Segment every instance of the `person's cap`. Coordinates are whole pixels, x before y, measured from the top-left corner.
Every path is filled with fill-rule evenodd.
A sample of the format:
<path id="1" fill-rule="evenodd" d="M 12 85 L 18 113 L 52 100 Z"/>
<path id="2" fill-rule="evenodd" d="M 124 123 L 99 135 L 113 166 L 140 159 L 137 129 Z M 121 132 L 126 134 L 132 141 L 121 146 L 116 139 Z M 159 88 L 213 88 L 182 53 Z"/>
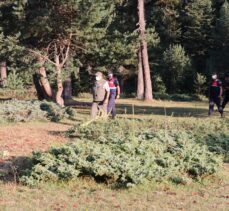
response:
<path id="1" fill-rule="evenodd" d="M 96 72 L 95 76 L 102 77 L 104 75 L 100 72 Z"/>

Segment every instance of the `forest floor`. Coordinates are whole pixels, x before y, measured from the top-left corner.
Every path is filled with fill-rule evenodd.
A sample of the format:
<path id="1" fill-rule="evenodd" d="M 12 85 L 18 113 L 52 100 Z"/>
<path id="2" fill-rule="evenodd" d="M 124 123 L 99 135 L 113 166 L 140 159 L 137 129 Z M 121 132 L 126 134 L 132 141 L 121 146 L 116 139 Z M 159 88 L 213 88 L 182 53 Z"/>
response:
<path id="1" fill-rule="evenodd" d="M 130 189 L 112 189 L 105 185 L 97 183 L 88 178 L 80 179 L 76 181 L 67 183 L 51 183 L 41 184 L 39 187 L 33 188 L 22 186 L 11 180 L 4 180 L 0 181 L 0 210 L 20 210 L 24 211 L 37 210 L 89 210 L 131 210 L 224 210 L 229 210 L 229 164 L 225 163 L 223 169 L 215 176 L 211 177 L 203 183 L 195 183 L 185 186 L 166 183 L 159 184 L 151 183 L 147 185 L 140 185 Z M 75 123 L 63 121 L 59 123 L 41 122 L 37 122 L 10 124 L 0 125 L 0 152 L 6 152 L 6 155 L 0 157 L 0 170 L 4 163 L 13 158 L 31 156 L 33 151 L 44 151 L 51 147 L 67 143 L 70 139 L 64 134 Z M 136 100 L 119 100 L 118 105 L 118 116 L 122 117 L 137 118 L 159 118 L 166 116 L 174 118 L 184 118 L 188 120 L 195 118 L 204 118 L 208 121 L 207 113 L 208 107 L 206 103 L 191 103 L 171 102 L 155 101 L 153 104 L 140 102 Z M 90 111 L 87 107 L 86 109 L 77 109 L 78 114 L 80 119 L 87 119 Z M 229 119 L 229 111 L 228 107 L 224 117 Z M 213 119 L 220 118 L 218 113 L 215 112 Z"/>

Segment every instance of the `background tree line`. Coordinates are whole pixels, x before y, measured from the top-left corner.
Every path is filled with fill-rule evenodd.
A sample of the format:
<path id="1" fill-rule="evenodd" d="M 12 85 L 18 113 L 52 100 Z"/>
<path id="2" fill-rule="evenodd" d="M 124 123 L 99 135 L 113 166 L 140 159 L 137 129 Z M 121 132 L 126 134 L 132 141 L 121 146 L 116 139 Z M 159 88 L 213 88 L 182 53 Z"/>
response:
<path id="1" fill-rule="evenodd" d="M 35 71 L 39 76 L 40 81 L 49 97 L 55 99 L 59 104 L 63 104 L 63 80 L 71 78 L 75 94 L 89 91 L 93 72 L 100 70 L 105 71 L 111 68 L 120 79 L 123 93 L 128 94 L 132 93 L 140 99 L 151 99 L 152 93 L 189 93 L 206 94 L 206 85 L 212 72 L 218 72 L 221 77 L 229 70 L 229 2 L 225 0 L 118 0 L 111 1 L 96 0 L 6 0 L 0 3 L 0 50 L 1 72 L 1 86 L 16 89 L 27 88 L 33 84 L 33 75 Z M 5 72 L 7 68 L 7 81 Z"/>

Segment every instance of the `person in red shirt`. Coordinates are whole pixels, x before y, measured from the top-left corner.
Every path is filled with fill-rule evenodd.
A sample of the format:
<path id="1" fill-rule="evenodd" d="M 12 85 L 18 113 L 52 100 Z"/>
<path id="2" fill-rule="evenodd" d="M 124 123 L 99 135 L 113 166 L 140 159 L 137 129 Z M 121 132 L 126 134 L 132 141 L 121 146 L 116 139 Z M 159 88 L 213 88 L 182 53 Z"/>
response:
<path id="1" fill-rule="evenodd" d="M 108 82 L 110 90 L 110 94 L 108 104 L 108 110 L 107 108 L 108 114 L 110 113 L 112 114 L 112 118 L 115 118 L 116 115 L 115 100 L 120 98 L 120 88 L 118 80 L 115 76 L 114 78 L 113 72 L 109 71 L 108 74 Z"/>

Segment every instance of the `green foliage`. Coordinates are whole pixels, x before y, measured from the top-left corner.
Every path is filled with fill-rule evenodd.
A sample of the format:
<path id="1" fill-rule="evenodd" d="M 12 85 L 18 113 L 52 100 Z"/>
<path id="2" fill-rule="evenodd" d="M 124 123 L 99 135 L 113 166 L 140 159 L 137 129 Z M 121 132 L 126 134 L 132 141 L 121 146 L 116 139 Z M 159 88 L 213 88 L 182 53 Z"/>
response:
<path id="1" fill-rule="evenodd" d="M 68 108 L 62 108 L 56 104 L 51 102 L 29 101 L 25 101 L 11 100 L 0 104 L 0 122 L 25 122 L 29 121 L 48 120 L 56 122 L 57 122 L 65 118 L 68 118 L 73 119 L 76 115 L 76 114 L 72 109 Z"/>
<path id="2" fill-rule="evenodd" d="M 166 92 L 166 88 L 164 83 L 161 77 L 160 76 L 156 76 L 154 80 L 153 86 L 154 84 L 153 88 L 154 92 L 160 93 L 161 94 L 165 94 Z"/>
<path id="3" fill-rule="evenodd" d="M 197 74 L 194 86 L 195 86 L 196 93 L 200 95 L 202 94 L 206 94 L 205 93 L 207 89 L 206 84 L 207 80 L 205 76 L 199 73 L 197 73 Z"/>
<path id="4" fill-rule="evenodd" d="M 183 35 L 183 42 L 185 46 L 189 53 L 193 56 L 197 55 L 198 56 L 202 56 L 207 54 L 208 52 L 208 46 L 212 46 L 212 40 L 213 42 L 212 33 L 212 28 L 213 12 L 212 1 L 210 0 L 194 0 L 188 2 L 184 9 L 185 15 L 183 19 L 183 27 L 185 27 L 185 32 Z"/>
<path id="5" fill-rule="evenodd" d="M 29 185 L 34 185 L 38 183 L 51 180 L 54 181 L 75 179 L 80 176 L 91 176 L 96 180 L 105 182 L 120 187 L 129 187 L 133 185 L 143 183 L 146 181 L 156 181 L 171 180 L 177 183 L 184 183 L 190 179 L 197 180 L 205 176 L 216 173 L 222 164 L 222 159 L 218 156 L 208 151 L 207 147 L 196 143 L 193 134 L 185 131 L 178 132 L 175 130 L 155 130 L 148 127 L 142 121 L 136 122 L 125 120 L 117 120 L 110 122 L 97 122 L 86 127 L 82 126 L 77 126 L 69 131 L 69 134 L 77 137 L 74 143 L 63 146 L 58 148 L 54 148 L 44 153 L 35 153 L 32 158 L 33 164 L 29 170 L 21 178 L 21 183 Z"/>
<path id="6" fill-rule="evenodd" d="M 8 75 L 7 82 L 7 88 L 14 90 L 19 89 L 19 90 L 24 88 L 23 85 L 24 85 L 23 81 L 20 77 L 18 73 L 17 74 L 16 70 L 14 70 Z"/>
<path id="7" fill-rule="evenodd" d="M 118 72 L 120 66 L 124 66 L 130 74 L 122 75 L 126 83 L 123 91 L 133 93 L 135 88 L 135 71 L 137 67 L 137 49 L 139 48 L 138 29 L 137 1 L 123 0 L 108 1 L 104 0 L 46 0 L 25 0 L 21 1 L 5 1 L 0 4 L 0 61 L 6 61 L 9 73 L 16 71 L 22 80 L 24 88 L 32 84 L 32 75 L 37 69 L 37 55 L 29 53 L 28 48 L 47 56 L 50 60 L 54 61 L 55 48 L 56 46 L 60 54 L 66 51 L 69 38 L 72 33 L 70 51 L 67 63 L 63 68 L 63 80 L 70 75 L 78 75 L 74 83 L 75 93 L 88 92 L 90 88 L 88 81 L 89 75 L 98 69 L 106 70 L 110 68 Z M 228 1 L 196 0 L 185 1 L 175 0 L 149 0 L 145 2 L 146 38 L 148 45 L 149 59 L 151 69 L 156 76 L 160 76 L 169 93 L 203 93 L 204 89 L 195 91 L 194 84 L 197 72 L 207 78 L 213 70 L 223 74 L 228 71 L 228 59 L 229 46 L 228 42 L 229 10 Z M 45 65 L 52 85 L 56 83 L 55 65 L 47 61 Z M 188 63 L 192 63 L 192 69 L 188 68 Z M 76 73 L 76 69 L 80 67 L 80 74 Z M 159 82 L 155 83 L 156 91 Z"/>
<path id="8" fill-rule="evenodd" d="M 175 43 L 179 41 L 181 37 L 182 32 L 181 27 L 181 23 L 179 20 L 179 13 L 180 1 L 174 0 L 168 0 L 166 1 L 149 1 L 148 6 L 146 6 L 146 11 L 147 19 L 149 19 L 149 23 L 155 26 L 156 26 L 156 30 L 159 34 L 162 41 L 161 45 L 165 46 L 169 43 Z"/>
<path id="9" fill-rule="evenodd" d="M 215 71 L 215 69 L 220 73 L 223 75 L 228 71 L 229 62 L 227 58 L 228 58 L 229 54 L 229 5 L 228 1 L 224 1 L 223 5 L 220 7 L 219 12 L 219 17 L 217 17 L 215 30 L 214 31 L 215 44 L 210 60 L 212 67 L 212 71 Z"/>
<path id="10" fill-rule="evenodd" d="M 164 65 L 163 72 L 163 77 L 164 79 L 167 83 L 167 88 L 169 93 L 179 92 L 182 86 L 185 81 L 185 76 L 190 69 L 191 63 L 190 59 L 186 54 L 184 48 L 180 45 L 170 45 L 168 49 L 164 52 L 163 57 L 163 67 Z"/>
<path id="11" fill-rule="evenodd" d="M 34 71 L 33 68 L 33 60 L 26 50 L 24 46 L 20 43 L 19 37 L 19 33 L 13 36 L 4 36 L 3 32 L 0 35 L 0 61 L 2 61 L 6 62 L 7 67 L 7 71 L 9 75 L 9 78 L 7 82 L 7 87 L 11 89 L 21 89 L 24 87 L 22 86 L 31 85 L 32 83 L 32 75 Z"/>

